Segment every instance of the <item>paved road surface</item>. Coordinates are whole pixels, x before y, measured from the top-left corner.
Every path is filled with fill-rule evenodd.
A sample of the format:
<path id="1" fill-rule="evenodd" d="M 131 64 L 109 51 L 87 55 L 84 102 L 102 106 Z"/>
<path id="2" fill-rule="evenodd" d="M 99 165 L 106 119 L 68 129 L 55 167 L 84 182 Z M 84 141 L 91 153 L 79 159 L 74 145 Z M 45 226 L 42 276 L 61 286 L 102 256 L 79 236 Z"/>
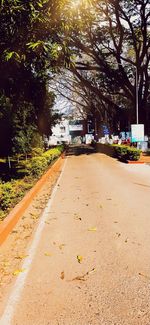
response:
<path id="1" fill-rule="evenodd" d="M 109 157 L 89 151 L 76 150 L 74 155 L 69 155 L 65 163 L 64 170 L 48 208 L 43 216 L 35 239 L 29 252 L 28 260 L 23 271 L 18 277 L 0 323 L 2 325 L 112 325 L 150 325 L 150 166 L 127 166 Z"/>

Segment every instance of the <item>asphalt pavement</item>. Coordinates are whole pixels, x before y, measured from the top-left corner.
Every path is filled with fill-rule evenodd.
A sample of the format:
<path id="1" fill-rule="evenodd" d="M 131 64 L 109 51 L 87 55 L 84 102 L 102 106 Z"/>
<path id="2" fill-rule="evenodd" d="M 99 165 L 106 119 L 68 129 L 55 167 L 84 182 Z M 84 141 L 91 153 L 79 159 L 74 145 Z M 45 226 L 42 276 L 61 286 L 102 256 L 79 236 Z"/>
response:
<path id="1" fill-rule="evenodd" d="M 150 165 L 127 165 L 120 162 L 103 154 L 95 153 L 93 149 L 79 146 L 71 149 L 64 161 L 63 171 L 55 187 L 44 212 L 40 220 L 32 241 L 27 249 L 27 257 L 23 263 L 21 271 L 7 296 L 0 325 L 130 325 L 150 325 Z"/>

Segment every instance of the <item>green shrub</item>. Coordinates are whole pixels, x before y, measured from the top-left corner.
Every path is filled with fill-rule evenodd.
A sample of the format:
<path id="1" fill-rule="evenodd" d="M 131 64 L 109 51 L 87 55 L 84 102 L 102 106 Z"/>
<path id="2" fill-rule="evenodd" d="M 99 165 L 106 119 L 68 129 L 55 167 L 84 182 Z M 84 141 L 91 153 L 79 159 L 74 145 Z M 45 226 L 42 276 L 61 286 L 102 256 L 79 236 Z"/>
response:
<path id="1" fill-rule="evenodd" d="M 32 148 L 32 152 L 31 153 L 32 157 L 41 156 L 43 154 L 44 150 L 42 148 L 36 147 L 37 148 Z"/>
<path id="2" fill-rule="evenodd" d="M 130 147 L 125 145 L 116 145 L 114 146 L 116 154 L 118 158 L 119 159 L 125 161 L 129 160 L 134 161 L 136 161 L 140 159 L 140 157 L 141 151 L 138 149 L 134 147 Z"/>
<path id="3" fill-rule="evenodd" d="M 63 150 L 63 146 L 58 146 L 58 147 L 51 149 L 47 150 L 49 151 L 44 152 L 42 156 L 45 157 L 49 165 L 54 159 L 55 159 L 60 156 Z"/>
<path id="4" fill-rule="evenodd" d="M 37 177 L 41 175 L 42 175 L 42 174 L 46 169 L 48 165 L 47 160 L 45 157 L 41 156 L 36 156 L 38 157 L 33 157 L 31 160 L 31 171 L 33 176 Z"/>
<path id="5" fill-rule="evenodd" d="M 26 160 L 22 160 L 20 163 L 21 168 L 21 172 L 25 174 L 23 175 L 27 175 L 27 176 L 31 174 L 31 163 L 30 159 Z"/>
<path id="6" fill-rule="evenodd" d="M 115 151 L 118 158 L 122 160 L 126 160 L 127 158 L 127 149 L 128 147 L 124 145 L 115 145 L 114 148 L 115 146 Z"/>
<path id="7" fill-rule="evenodd" d="M 138 161 L 140 159 L 141 151 L 141 150 L 131 147 L 128 147 L 127 152 L 127 160 L 136 161 Z"/>
<path id="8" fill-rule="evenodd" d="M 11 207 L 12 202 L 15 198 L 16 196 L 16 192 L 13 182 L 7 182 L 3 184 L 2 182 L 0 185 L 0 205 L 2 209 L 2 210 L 6 210 Z"/>

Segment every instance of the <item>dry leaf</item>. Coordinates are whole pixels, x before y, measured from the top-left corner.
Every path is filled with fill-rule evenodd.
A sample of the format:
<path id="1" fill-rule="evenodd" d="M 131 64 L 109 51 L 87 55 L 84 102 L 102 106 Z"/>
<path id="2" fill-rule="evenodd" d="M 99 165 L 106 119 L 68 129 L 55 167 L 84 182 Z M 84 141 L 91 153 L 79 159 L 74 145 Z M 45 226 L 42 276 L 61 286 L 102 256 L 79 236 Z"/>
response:
<path id="1" fill-rule="evenodd" d="M 89 228 L 88 231 L 94 232 L 98 230 L 97 229 L 96 227 L 91 227 L 93 228 Z"/>
<path id="2" fill-rule="evenodd" d="M 94 267 L 93 269 L 85 273 L 84 275 L 78 276 L 72 279 L 71 281 L 79 280 L 80 281 L 86 281 L 85 277 L 95 272 L 96 270 Z"/>
<path id="3" fill-rule="evenodd" d="M 59 249 L 62 250 L 65 246 L 65 244 L 61 244 L 60 246 L 59 244 Z"/>
<path id="4" fill-rule="evenodd" d="M 74 218 L 76 220 L 80 220 L 81 222 L 82 218 L 77 215 L 75 215 Z"/>
<path id="5" fill-rule="evenodd" d="M 52 256 L 52 254 L 48 252 L 45 252 L 44 255 L 50 257 Z"/>
<path id="6" fill-rule="evenodd" d="M 65 277 L 65 276 L 64 272 L 65 271 L 61 272 L 61 275 L 60 277 L 63 281 Z"/>
<path id="7" fill-rule="evenodd" d="M 12 273 L 14 276 L 18 275 L 26 270 L 24 269 L 20 269 L 16 270 Z"/>
<path id="8" fill-rule="evenodd" d="M 83 259 L 83 257 L 81 255 L 77 255 L 78 264 L 79 263 L 81 263 Z"/>
<path id="9" fill-rule="evenodd" d="M 20 259 L 21 260 L 29 256 L 27 255 L 21 255 L 19 256 L 15 256 L 15 259 Z"/>
<path id="10" fill-rule="evenodd" d="M 140 273 L 139 274 L 139 275 L 144 277 L 148 279 L 150 279 L 150 277 L 144 274 Z"/>

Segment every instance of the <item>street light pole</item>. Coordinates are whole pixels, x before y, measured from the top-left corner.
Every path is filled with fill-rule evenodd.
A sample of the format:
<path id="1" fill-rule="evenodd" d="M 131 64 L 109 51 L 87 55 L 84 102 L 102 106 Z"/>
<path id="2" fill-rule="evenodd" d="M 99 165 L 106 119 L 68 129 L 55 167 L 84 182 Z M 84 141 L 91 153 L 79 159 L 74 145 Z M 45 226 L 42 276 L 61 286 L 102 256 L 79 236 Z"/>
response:
<path id="1" fill-rule="evenodd" d="M 136 66 L 136 79 L 135 77 L 136 81 L 135 79 L 136 83 L 136 123 L 139 124 L 139 107 L 138 92 L 139 92 L 138 85 L 138 70 Z"/>

